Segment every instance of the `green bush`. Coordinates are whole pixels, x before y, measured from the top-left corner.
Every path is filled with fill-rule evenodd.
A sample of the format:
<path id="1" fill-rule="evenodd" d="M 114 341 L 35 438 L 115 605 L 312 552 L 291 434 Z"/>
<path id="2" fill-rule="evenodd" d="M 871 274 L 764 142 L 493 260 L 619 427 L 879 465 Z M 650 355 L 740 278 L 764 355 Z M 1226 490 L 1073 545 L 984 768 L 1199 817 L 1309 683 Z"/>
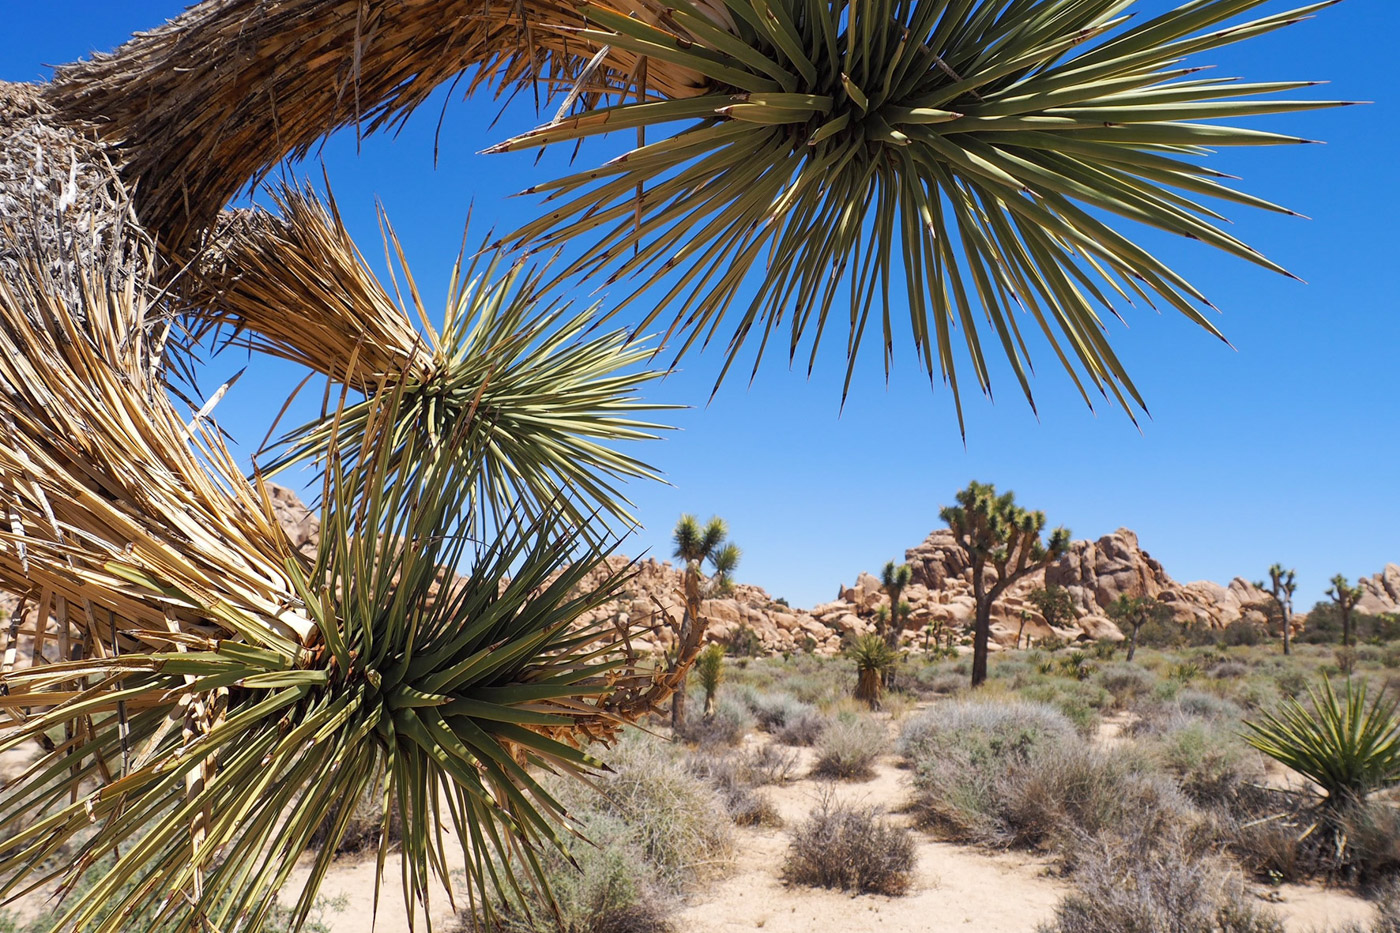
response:
<path id="1" fill-rule="evenodd" d="M 864 893 L 898 895 L 907 892 L 916 860 L 914 844 L 909 831 L 882 821 L 875 808 L 855 808 L 837 803 L 829 794 L 793 833 L 782 869 L 785 882 Z"/>

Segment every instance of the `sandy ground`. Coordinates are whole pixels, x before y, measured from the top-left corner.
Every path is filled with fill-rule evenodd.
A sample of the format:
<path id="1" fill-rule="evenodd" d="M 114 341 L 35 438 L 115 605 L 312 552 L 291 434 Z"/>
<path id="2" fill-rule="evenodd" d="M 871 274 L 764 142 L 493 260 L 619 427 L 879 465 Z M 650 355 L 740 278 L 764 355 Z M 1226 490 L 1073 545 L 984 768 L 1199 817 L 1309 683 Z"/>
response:
<path id="1" fill-rule="evenodd" d="M 954 930 L 972 933 L 1032 933 L 1038 924 L 1051 919 L 1056 902 L 1071 889 L 1064 879 L 1054 876 L 1050 860 L 1030 853 L 993 852 L 942 842 L 916 830 L 918 862 L 911 890 L 903 897 L 852 894 L 784 885 L 779 876 L 788 841 L 784 829 L 736 828 L 736 864 L 727 878 L 696 894 L 673 918 L 677 933 L 735 933 L 757 929 L 777 933 L 849 933 L 854 930 L 905 933 Z M 828 791 L 841 801 L 881 808 L 892 821 L 908 824 L 909 775 L 892 755 L 878 761 L 873 778 L 863 782 L 833 782 L 808 778 L 812 754 L 801 749 L 796 781 L 766 789 L 787 827 L 799 823 Z M 374 861 L 337 865 L 323 887 L 327 897 L 344 896 L 347 907 L 327 918 L 336 933 L 410 933 L 399 890 L 396 860 L 390 858 L 377 926 L 371 926 Z M 1368 922 L 1373 912 L 1369 903 L 1347 891 L 1312 885 L 1285 885 L 1278 888 L 1256 887 L 1256 894 L 1281 915 L 1288 933 L 1305 933 L 1350 921 Z M 444 902 L 431 911 L 435 930 L 451 918 L 451 911 Z M 1110 720 L 1105 738 L 1115 742 L 1123 724 Z M 750 743 L 765 741 L 763 737 L 749 736 Z M 420 920 L 413 933 L 427 928 Z M 898 726 L 887 722 L 892 736 Z"/>

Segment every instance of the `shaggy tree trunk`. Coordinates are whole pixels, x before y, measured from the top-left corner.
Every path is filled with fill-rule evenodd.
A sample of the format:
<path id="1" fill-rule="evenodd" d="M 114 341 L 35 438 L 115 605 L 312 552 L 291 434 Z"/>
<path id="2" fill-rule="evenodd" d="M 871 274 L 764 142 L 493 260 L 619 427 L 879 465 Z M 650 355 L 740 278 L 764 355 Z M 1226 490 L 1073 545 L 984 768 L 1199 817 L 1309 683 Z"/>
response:
<path id="1" fill-rule="evenodd" d="M 987 679 L 990 630 L 990 612 L 995 596 L 978 600 L 974 637 L 974 649 L 972 671 L 972 688 L 980 687 Z"/>
<path id="2" fill-rule="evenodd" d="M 1131 662 L 1134 658 L 1141 624 L 1131 626 L 1131 635 L 1129 641 L 1129 647 L 1126 656 L 1126 661 Z"/>
<path id="3" fill-rule="evenodd" d="M 866 668 L 859 671 L 858 682 L 854 695 L 856 699 L 866 702 L 872 711 L 878 711 L 881 707 L 882 684 L 880 671 L 874 668 Z"/>
<path id="4" fill-rule="evenodd" d="M 1286 655 L 1291 655 L 1291 643 L 1292 613 L 1285 605 L 1282 612 L 1283 622 L 1283 653 Z"/>

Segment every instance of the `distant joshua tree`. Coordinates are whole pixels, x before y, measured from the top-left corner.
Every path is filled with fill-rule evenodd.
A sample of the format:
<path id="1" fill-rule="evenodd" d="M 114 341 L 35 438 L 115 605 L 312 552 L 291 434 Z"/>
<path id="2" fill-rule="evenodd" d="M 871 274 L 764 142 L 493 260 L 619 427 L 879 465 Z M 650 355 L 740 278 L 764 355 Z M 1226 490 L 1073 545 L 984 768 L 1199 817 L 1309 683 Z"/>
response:
<path id="1" fill-rule="evenodd" d="M 878 633 L 868 633 L 857 638 L 850 646 L 849 653 L 855 662 L 858 678 L 854 695 L 856 699 L 864 702 L 873 710 L 880 710 L 886 675 L 894 666 L 898 656 Z"/>
<path id="2" fill-rule="evenodd" d="M 1152 597 L 1130 597 L 1126 595 L 1121 595 L 1108 608 L 1108 616 L 1117 623 L 1130 629 L 1129 645 L 1125 660 L 1131 662 L 1134 658 L 1140 631 L 1147 623 L 1155 621 L 1161 623 L 1170 621 L 1173 615 L 1171 608 Z"/>
<path id="3" fill-rule="evenodd" d="M 1067 549 L 1071 533 L 1064 527 L 1055 528 L 1047 543 L 1040 541 L 1046 522 L 1044 512 L 1024 510 L 1016 505 L 1013 491 L 998 496 L 994 486 L 974 481 L 956 495 L 957 505 L 943 508 L 939 516 L 947 522 L 970 565 L 976 606 L 972 687 L 980 686 L 986 679 L 991 610 L 997 599 L 1012 583 L 1048 565 Z"/>
<path id="4" fill-rule="evenodd" d="M 1343 574 L 1337 574 L 1330 581 L 1332 586 L 1325 592 L 1337 606 L 1341 614 L 1343 625 L 1343 647 L 1350 647 L 1352 642 L 1352 620 L 1354 609 L 1363 592 L 1359 586 L 1351 585 Z"/>
<path id="5" fill-rule="evenodd" d="M 699 654 L 695 667 L 704 695 L 704 705 L 703 716 L 707 721 L 713 717 L 715 709 L 715 699 L 718 687 L 723 677 L 723 661 L 726 649 L 720 644 L 712 642 Z"/>
<path id="6" fill-rule="evenodd" d="M 1281 564 L 1276 563 L 1269 568 L 1270 581 L 1267 586 L 1264 582 L 1255 582 L 1256 587 L 1269 593 L 1271 600 L 1275 605 L 1282 622 L 1283 636 L 1283 654 L 1291 655 L 1291 634 L 1293 614 L 1293 595 L 1296 589 L 1295 578 L 1295 571 L 1291 569 L 1285 570 Z"/>
<path id="7" fill-rule="evenodd" d="M 740 560 L 741 550 L 734 544 L 727 541 L 728 529 L 723 519 L 714 516 L 703 527 L 694 515 L 683 514 L 672 533 L 675 544 L 674 556 L 684 564 L 684 613 L 677 643 L 682 648 L 704 638 L 705 621 L 701 614 L 702 600 L 732 589 L 732 575 Z M 683 674 L 672 700 L 672 727 L 677 733 L 685 727 L 686 678 Z M 713 572 L 707 577 L 703 568 L 708 561 Z"/>
<path id="8" fill-rule="evenodd" d="M 912 580 L 912 568 L 906 563 L 897 565 L 891 560 L 884 565 L 881 576 L 882 586 L 889 598 L 889 626 L 882 633 L 890 647 L 897 647 L 908 614 L 900 612 L 906 604 L 902 600 L 902 593 Z"/>

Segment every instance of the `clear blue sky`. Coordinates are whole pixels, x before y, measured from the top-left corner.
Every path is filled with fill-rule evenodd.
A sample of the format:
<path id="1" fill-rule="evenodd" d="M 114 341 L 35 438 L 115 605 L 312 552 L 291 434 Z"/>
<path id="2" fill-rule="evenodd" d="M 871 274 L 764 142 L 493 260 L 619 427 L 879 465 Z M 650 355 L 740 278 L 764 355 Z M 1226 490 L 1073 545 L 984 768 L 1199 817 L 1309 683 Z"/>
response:
<path id="1" fill-rule="evenodd" d="M 653 393 L 656 400 L 697 406 L 669 416 L 679 430 L 643 451 L 672 485 L 635 485 L 630 489 L 645 527 L 624 548 L 666 555 L 670 526 L 681 511 L 724 515 L 746 554 L 739 575 L 800 606 L 828 600 L 861 569 L 874 570 L 939 526 L 937 512 L 971 477 L 995 483 L 1087 538 L 1127 525 L 1178 580 L 1259 578 L 1275 560 L 1298 568 L 1302 607 L 1321 597 L 1331 574 L 1368 575 L 1400 557 L 1400 320 L 1394 282 L 1400 190 L 1393 155 L 1400 146 L 1390 40 L 1400 29 L 1400 5 L 1390 0 L 1346 0 L 1315 19 L 1203 59 L 1250 80 L 1331 79 L 1326 97 L 1376 101 L 1368 107 L 1268 118 L 1255 124 L 1328 141 L 1326 146 L 1226 151 L 1211 164 L 1244 178 L 1244 188 L 1313 217 L 1301 220 L 1231 208 L 1232 231 L 1309 282 L 1301 285 L 1185 241 L 1145 234 L 1141 238 L 1204 290 L 1224 312 L 1218 322 L 1236 349 L 1222 345 L 1174 314 L 1131 308 L 1110 336 L 1152 409 L 1139 430 L 1116 408 L 1089 412 L 1043 351 L 1035 388 L 1041 414 L 1036 420 L 1003 369 L 996 404 L 968 395 L 965 448 L 946 391 L 931 391 L 906 343 L 887 387 L 877 354 L 867 354 L 843 414 L 838 412 L 843 362 L 826 356 L 811 380 L 773 358 L 752 387 L 735 378 L 705 407 L 720 355 L 693 355 Z M 321 154 L 348 224 L 368 254 L 378 249 L 373 199 L 381 198 L 404 241 L 420 283 L 441 296 L 469 207 L 475 231 L 509 228 L 530 214 L 532 201 L 505 195 L 564 167 L 559 155 L 477 155 L 485 146 L 538 122 L 529 94 L 521 94 L 494 126 L 499 101 L 449 101 L 435 167 L 433 137 L 442 95 L 417 114 L 398 137 L 334 137 Z M 179 0 L 50 0 L 14 5 L 0 39 L 0 80 L 40 80 L 50 65 L 115 46 L 134 30 L 148 28 L 183 9 Z M 287 366 L 258 362 L 217 409 L 223 427 L 253 448 L 299 374 Z M 209 390 L 246 362 L 233 354 L 213 360 L 204 377 Z M 585 147 L 581 159 L 598 162 L 623 142 L 605 141 Z M 296 177 L 320 177 L 319 163 L 290 167 Z M 1146 12 L 1168 6 L 1160 0 L 1142 0 Z"/>

